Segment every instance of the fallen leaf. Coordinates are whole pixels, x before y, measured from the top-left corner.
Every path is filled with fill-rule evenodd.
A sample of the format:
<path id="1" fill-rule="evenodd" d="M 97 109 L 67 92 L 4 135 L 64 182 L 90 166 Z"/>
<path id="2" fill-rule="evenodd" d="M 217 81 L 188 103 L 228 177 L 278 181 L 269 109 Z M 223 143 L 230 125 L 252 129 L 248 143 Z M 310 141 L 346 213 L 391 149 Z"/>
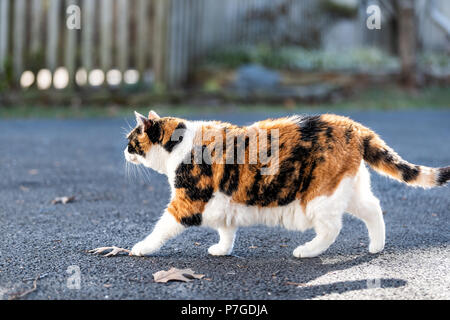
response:
<path id="1" fill-rule="evenodd" d="M 103 255 L 106 257 L 115 256 L 119 253 L 123 253 L 122 252 L 126 253 L 131 256 L 132 255 L 130 250 L 114 246 L 110 246 L 112 247 L 101 247 L 94 249 L 86 251 L 90 253 L 98 254 L 102 253 L 106 251 L 111 251 Z"/>
<path id="2" fill-rule="evenodd" d="M 194 242 L 194 245 L 199 246 L 202 244 L 198 242 Z"/>
<path id="3" fill-rule="evenodd" d="M 153 274 L 154 280 L 155 282 L 164 283 L 168 282 L 169 281 L 176 281 L 189 282 L 193 280 L 194 279 L 201 279 L 205 276 L 202 274 L 195 274 L 195 272 L 191 269 L 183 269 L 171 268 L 171 269 L 167 271 L 163 270 L 157 272 Z"/>
<path id="4" fill-rule="evenodd" d="M 59 203 L 66 204 L 75 200 L 75 196 L 69 196 L 71 197 L 64 196 L 66 197 L 58 197 L 52 200 L 51 204 L 57 204 Z"/>
<path id="5" fill-rule="evenodd" d="M 248 247 L 250 249 L 255 249 L 259 247 L 253 245 Z"/>
<path id="6" fill-rule="evenodd" d="M 21 292 L 11 294 L 8 300 L 14 300 L 19 299 L 33 292 L 37 289 L 37 281 L 42 277 L 39 275 L 34 279 L 32 288 Z"/>

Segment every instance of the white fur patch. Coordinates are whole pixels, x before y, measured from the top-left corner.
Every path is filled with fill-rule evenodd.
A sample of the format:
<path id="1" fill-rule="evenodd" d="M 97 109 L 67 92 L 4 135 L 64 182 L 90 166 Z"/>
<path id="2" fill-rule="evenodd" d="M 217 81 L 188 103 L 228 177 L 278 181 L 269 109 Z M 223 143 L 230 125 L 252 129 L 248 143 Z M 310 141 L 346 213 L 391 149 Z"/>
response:
<path id="1" fill-rule="evenodd" d="M 230 197 L 220 192 L 215 192 L 212 199 L 206 204 L 202 217 L 202 226 L 214 228 L 250 226 L 261 224 L 269 226 L 280 226 L 290 230 L 305 231 L 315 226 L 316 222 L 330 221 L 340 221 L 341 217 L 346 209 L 353 191 L 355 184 L 355 177 L 346 177 L 340 184 L 334 193 L 329 196 L 321 196 L 310 201 L 306 207 L 306 212 L 303 211 L 298 199 L 285 206 L 273 207 L 265 207 L 249 206 L 242 204 L 234 203 Z"/>

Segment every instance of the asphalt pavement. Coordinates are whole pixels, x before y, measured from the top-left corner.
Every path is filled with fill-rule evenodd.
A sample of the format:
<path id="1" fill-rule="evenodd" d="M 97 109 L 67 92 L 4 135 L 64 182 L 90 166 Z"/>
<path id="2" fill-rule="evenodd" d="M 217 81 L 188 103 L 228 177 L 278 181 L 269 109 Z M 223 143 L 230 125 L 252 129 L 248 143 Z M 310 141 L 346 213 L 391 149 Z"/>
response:
<path id="1" fill-rule="evenodd" d="M 346 214 L 338 240 L 320 257 L 299 260 L 291 255 L 294 248 L 313 238 L 314 231 L 302 233 L 260 226 L 239 229 L 232 257 L 210 257 L 206 249 L 219 239 L 213 229 L 191 228 L 177 238 L 168 242 L 161 251 L 150 257 L 119 256 L 107 258 L 90 254 L 86 250 L 105 245 L 114 245 L 129 248 L 149 233 L 169 200 L 169 187 L 165 177 L 148 169 L 126 171 L 122 152 L 126 144 L 125 131 L 133 123 L 131 114 L 129 119 L 47 120 L 0 120 L 0 299 L 16 298 L 27 299 L 272 299 L 450 299 L 450 187 L 427 190 L 409 187 L 372 172 L 373 190 L 380 199 L 385 216 L 387 240 L 384 251 L 375 255 L 368 254 L 368 234 L 362 222 Z M 404 158 L 412 163 L 431 166 L 450 166 L 450 110 L 383 111 L 345 113 L 373 129 Z M 155 283 L 152 274 L 172 267 L 190 269 L 206 277 L 186 283 L 181 282 Z M 243 125 L 280 114 L 237 114 L 229 113 L 205 117 L 191 115 L 191 119 L 220 119 Z M 53 198 L 74 195 L 75 200 L 66 204 L 52 204 Z"/>

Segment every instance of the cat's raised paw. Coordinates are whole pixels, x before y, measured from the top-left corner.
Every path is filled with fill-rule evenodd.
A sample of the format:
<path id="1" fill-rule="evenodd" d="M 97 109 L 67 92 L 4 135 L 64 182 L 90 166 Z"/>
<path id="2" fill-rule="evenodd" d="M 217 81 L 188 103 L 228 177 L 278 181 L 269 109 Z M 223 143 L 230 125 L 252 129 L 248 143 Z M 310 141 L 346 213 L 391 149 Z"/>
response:
<path id="1" fill-rule="evenodd" d="M 209 246 L 208 253 L 212 255 L 217 256 L 229 255 L 231 251 L 230 249 L 223 246 L 219 244 L 215 244 L 210 247 Z"/>

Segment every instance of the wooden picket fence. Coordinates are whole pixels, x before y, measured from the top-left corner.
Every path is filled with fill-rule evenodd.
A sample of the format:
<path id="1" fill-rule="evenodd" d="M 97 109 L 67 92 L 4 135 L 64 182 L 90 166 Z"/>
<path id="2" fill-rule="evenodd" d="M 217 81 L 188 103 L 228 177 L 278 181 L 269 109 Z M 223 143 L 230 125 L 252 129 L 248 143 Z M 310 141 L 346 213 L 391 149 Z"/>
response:
<path id="1" fill-rule="evenodd" d="M 36 75 L 42 68 L 53 72 L 63 66 L 69 75 L 68 86 L 75 84 L 77 72 L 82 69 L 88 74 L 96 69 L 105 73 L 114 69 L 123 73 L 129 70 L 138 71 L 140 81 L 146 80 L 145 75 L 169 88 L 176 88 L 184 83 L 197 61 L 213 50 L 228 46 L 262 41 L 303 43 L 310 42 L 321 22 L 317 13 L 317 0 L 0 0 L 0 77 L 17 87 L 25 70 Z M 65 23 L 71 15 L 66 9 L 73 4 L 80 8 L 81 29 L 69 29 Z"/>

